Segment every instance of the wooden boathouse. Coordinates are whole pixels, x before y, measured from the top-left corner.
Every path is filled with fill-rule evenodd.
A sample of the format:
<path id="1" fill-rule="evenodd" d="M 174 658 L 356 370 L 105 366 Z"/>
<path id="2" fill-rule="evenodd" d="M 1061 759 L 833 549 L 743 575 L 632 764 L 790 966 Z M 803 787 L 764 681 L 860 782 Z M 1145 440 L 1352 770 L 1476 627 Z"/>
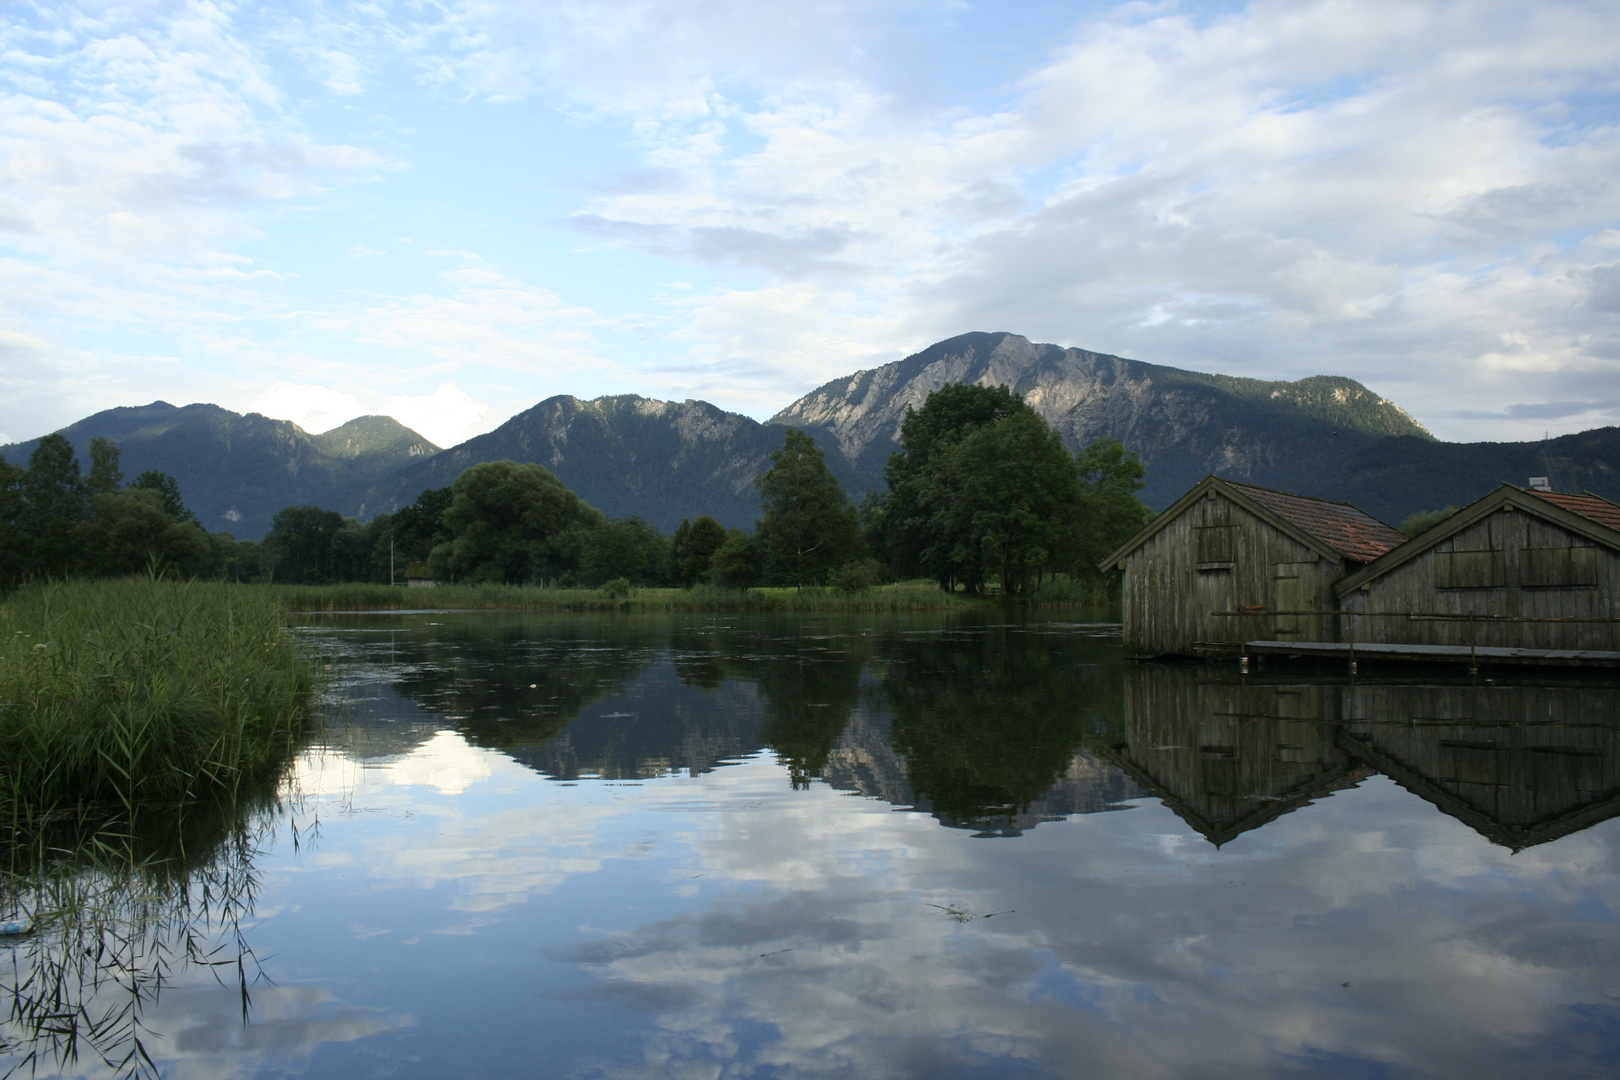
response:
<path id="1" fill-rule="evenodd" d="M 1134 657 L 1239 655 L 1248 641 L 1263 640 L 1283 642 L 1332 641 L 1336 639 L 1334 584 L 1402 544 L 1407 539 L 1393 528 L 1349 504 L 1284 493 L 1210 476 L 1190 490 L 1100 564 L 1103 569 L 1120 568 L 1124 573 L 1122 596 L 1125 652 Z"/>
<path id="2" fill-rule="evenodd" d="M 1417 658 L 1469 658 L 1474 662 L 1585 663 L 1620 664 L 1620 506 L 1596 496 L 1543 492 L 1506 484 L 1417 537 L 1345 577 L 1334 586 L 1342 621 L 1341 636 L 1368 659 L 1398 648 Z"/>

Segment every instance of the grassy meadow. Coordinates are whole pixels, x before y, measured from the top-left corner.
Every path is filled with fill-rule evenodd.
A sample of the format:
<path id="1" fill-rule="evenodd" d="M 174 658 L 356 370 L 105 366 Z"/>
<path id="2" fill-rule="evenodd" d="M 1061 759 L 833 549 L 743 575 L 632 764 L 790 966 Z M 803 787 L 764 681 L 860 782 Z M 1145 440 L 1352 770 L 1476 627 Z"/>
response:
<path id="1" fill-rule="evenodd" d="M 285 629 L 283 608 L 268 591 L 230 585 L 131 578 L 44 584 L 22 588 L 0 604 L 0 808 L 27 819 L 94 804 L 133 814 L 136 805 L 182 802 L 236 789 L 243 779 L 284 765 L 303 729 L 315 667 Z"/>

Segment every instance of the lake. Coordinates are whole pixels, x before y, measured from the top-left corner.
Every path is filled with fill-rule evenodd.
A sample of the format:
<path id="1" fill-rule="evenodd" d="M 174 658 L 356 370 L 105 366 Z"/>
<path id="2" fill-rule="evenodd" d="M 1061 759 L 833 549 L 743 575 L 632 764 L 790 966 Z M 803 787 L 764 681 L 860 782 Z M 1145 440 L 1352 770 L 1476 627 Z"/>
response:
<path id="1" fill-rule="evenodd" d="M 71 885 L 126 922 L 0 940 L 0 976 L 12 1008 L 0 1070 L 34 1055 L 39 1075 L 149 1072 L 176 1077 L 915 1077 L 919 1078 L 1608 1077 L 1620 1069 L 1620 687 L 1602 679 L 1476 680 L 1445 673 L 1313 677 L 1276 667 L 1240 677 L 1234 666 L 1126 664 L 1107 613 L 842 618 L 535 616 L 428 613 L 315 617 L 301 631 L 330 673 L 320 726 L 280 790 L 251 794 L 234 814 L 194 814 L 151 843 L 171 861 L 130 879 L 87 865 Z"/>

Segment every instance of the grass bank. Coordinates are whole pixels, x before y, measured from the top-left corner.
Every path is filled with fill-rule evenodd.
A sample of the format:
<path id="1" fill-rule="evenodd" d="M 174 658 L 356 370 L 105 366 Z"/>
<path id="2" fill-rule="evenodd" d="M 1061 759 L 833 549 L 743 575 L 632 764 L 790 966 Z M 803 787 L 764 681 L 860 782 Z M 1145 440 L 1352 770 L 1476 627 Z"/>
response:
<path id="1" fill-rule="evenodd" d="M 627 592 L 604 589 L 578 589 L 493 585 L 467 586 L 449 585 L 426 590 L 366 584 L 341 584 L 326 586 L 243 586 L 267 591 L 290 611 L 349 611 L 431 609 L 478 610 L 678 612 L 695 611 L 754 612 L 907 612 L 951 610 L 1008 603 L 1041 606 L 1092 606 L 1110 600 L 1107 587 L 1058 581 L 1016 598 L 986 597 L 944 592 L 931 582 L 905 582 L 853 592 L 822 588 L 756 588 L 744 590 L 704 586 L 689 588 L 632 588 Z"/>
<path id="2" fill-rule="evenodd" d="M 136 804 L 180 801 L 235 789 L 244 777 L 282 767 L 303 727 L 314 669 L 284 627 L 284 614 L 272 593 L 221 584 L 124 579 L 50 584 L 21 589 L 0 606 L 0 806 L 25 817 L 103 802 L 132 812 Z"/>

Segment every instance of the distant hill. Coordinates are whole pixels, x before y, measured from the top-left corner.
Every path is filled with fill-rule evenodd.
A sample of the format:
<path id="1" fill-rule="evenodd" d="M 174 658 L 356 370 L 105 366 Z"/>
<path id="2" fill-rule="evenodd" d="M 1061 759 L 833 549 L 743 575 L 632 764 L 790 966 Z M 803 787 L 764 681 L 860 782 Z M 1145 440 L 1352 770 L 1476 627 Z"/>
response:
<path id="1" fill-rule="evenodd" d="M 128 477 L 151 468 L 174 474 L 186 499 L 208 528 L 258 540 L 281 507 L 309 502 L 365 519 L 409 503 L 424 489 L 448 486 L 468 465 L 503 459 L 540 463 L 609 517 L 640 515 L 667 532 L 685 518 L 709 513 L 728 526 L 751 527 L 760 505 L 752 483 L 791 424 L 811 431 L 852 498 L 883 487 L 882 468 L 895 448 L 907 407 L 920 406 L 932 390 L 952 382 L 1010 386 L 1078 448 L 1103 435 L 1118 438 L 1147 463 L 1146 502 L 1161 509 L 1207 474 L 1348 501 L 1396 525 L 1409 513 L 1472 501 L 1502 481 L 1547 474 L 1557 489 L 1620 497 L 1620 429 L 1607 428 L 1537 443 L 1450 444 L 1437 441 L 1403 410 L 1351 379 L 1324 375 L 1287 383 L 1199 373 L 1031 341 L 1010 333 L 970 333 L 938 343 L 908 358 L 825 383 L 763 423 L 701 401 L 665 402 L 629 395 L 584 400 L 560 395 L 541 402 L 492 431 L 444 451 L 389 417 L 363 417 L 321 435 L 255 414 L 243 416 L 209 404 L 108 409 L 63 430 L 86 462 L 89 438 L 102 434 L 120 444 Z M 7 460 L 23 465 L 36 442 L 0 447 Z"/>
<path id="2" fill-rule="evenodd" d="M 390 417 L 361 417 L 323 435 L 311 435 L 294 423 L 253 413 L 242 415 L 208 403 L 177 407 L 161 401 L 144 406 L 118 408 L 98 413 L 62 430 L 88 469 L 88 445 L 95 436 L 107 437 L 119 446 L 126 480 L 152 469 L 174 475 L 185 501 L 209 531 L 229 531 L 243 539 L 261 539 L 276 512 L 285 506 L 307 503 L 343 510 L 370 479 L 415 458 L 436 454 L 440 449 Z M 38 440 L 0 447 L 0 453 L 11 464 L 25 465 Z"/>
<path id="3" fill-rule="evenodd" d="M 470 465 L 504 459 L 541 464 L 610 518 L 638 515 L 667 531 L 677 526 L 682 518 L 710 514 L 729 526 L 751 526 L 759 504 L 752 480 L 768 463 L 769 452 L 780 447 L 783 432 L 701 401 L 665 402 L 633 396 L 604 397 L 588 401 L 562 395 L 547 399 L 490 432 L 380 478 L 357 502 L 361 517 L 391 511 L 414 500 L 422 490 L 447 486 Z"/>
<path id="4" fill-rule="evenodd" d="M 1347 501 L 1394 525 L 1413 512 L 1465 505 L 1506 481 L 1526 487 L 1531 476 L 1547 476 L 1554 490 L 1575 493 L 1586 491 L 1620 502 L 1620 427 L 1607 427 L 1536 442 L 1514 443 L 1450 443 L 1401 437 L 1378 440 L 1359 448 L 1332 470 L 1298 487 L 1299 492 Z"/>

